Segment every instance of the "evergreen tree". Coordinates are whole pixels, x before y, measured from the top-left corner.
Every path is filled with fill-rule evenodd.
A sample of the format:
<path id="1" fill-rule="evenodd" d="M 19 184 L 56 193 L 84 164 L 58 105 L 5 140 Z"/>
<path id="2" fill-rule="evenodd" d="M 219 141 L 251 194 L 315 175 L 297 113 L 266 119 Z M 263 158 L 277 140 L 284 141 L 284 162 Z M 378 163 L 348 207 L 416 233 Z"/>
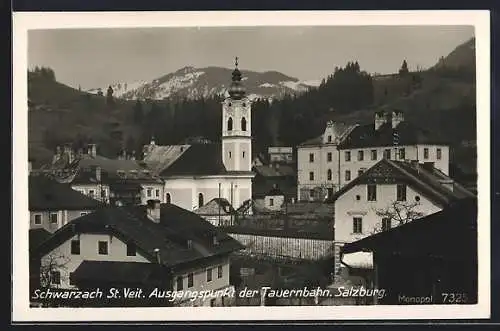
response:
<path id="1" fill-rule="evenodd" d="M 142 123 L 144 115 L 142 104 L 140 100 L 139 99 L 136 102 L 135 106 L 134 104 L 134 123 L 138 124 Z"/>
<path id="2" fill-rule="evenodd" d="M 114 103 L 113 92 L 114 92 L 111 86 L 109 86 L 107 90 L 106 101 L 106 102 L 108 106 L 112 106 Z"/>

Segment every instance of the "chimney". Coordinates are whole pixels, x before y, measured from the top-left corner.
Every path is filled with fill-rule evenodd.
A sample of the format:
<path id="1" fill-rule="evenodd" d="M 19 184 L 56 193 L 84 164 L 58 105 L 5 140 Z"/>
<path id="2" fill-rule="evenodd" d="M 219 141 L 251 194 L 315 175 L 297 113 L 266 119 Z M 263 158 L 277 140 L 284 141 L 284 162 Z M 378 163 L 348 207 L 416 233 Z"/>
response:
<path id="1" fill-rule="evenodd" d="M 101 167 L 97 166 L 96 166 L 95 171 L 95 177 L 97 181 L 97 182 L 101 182 Z"/>
<path id="2" fill-rule="evenodd" d="M 156 223 L 160 223 L 161 209 L 161 204 L 159 200 L 148 200 L 147 203 L 147 215 L 152 221 Z"/>
<path id="3" fill-rule="evenodd" d="M 375 126 L 375 130 L 379 130 L 379 129 L 383 124 L 387 123 L 387 119 L 388 115 L 385 111 L 379 111 L 375 113 L 375 123 L 374 121 Z"/>
<path id="4" fill-rule="evenodd" d="M 393 129 L 397 127 L 400 123 L 404 121 L 404 115 L 402 111 L 393 111 L 392 116 L 392 127 Z"/>
<path id="5" fill-rule="evenodd" d="M 157 248 L 154 249 L 154 254 L 156 258 L 156 262 L 159 264 L 161 264 L 161 259 L 160 250 Z"/>
<path id="6" fill-rule="evenodd" d="M 92 157 L 96 157 L 96 144 L 88 144 L 88 155 Z"/>

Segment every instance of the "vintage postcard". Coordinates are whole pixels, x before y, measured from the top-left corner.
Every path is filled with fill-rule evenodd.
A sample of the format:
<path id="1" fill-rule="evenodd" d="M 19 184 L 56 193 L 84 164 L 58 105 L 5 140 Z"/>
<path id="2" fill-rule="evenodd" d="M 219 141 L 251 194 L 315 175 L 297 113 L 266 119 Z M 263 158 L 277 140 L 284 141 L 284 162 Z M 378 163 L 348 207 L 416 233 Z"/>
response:
<path id="1" fill-rule="evenodd" d="M 124 12 L 92 13 L 18 12 L 13 14 L 13 115 L 13 321 L 105 321 L 400 320 L 486 318 L 490 316 L 490 28 L 488 11 L 240 12 Z"/>

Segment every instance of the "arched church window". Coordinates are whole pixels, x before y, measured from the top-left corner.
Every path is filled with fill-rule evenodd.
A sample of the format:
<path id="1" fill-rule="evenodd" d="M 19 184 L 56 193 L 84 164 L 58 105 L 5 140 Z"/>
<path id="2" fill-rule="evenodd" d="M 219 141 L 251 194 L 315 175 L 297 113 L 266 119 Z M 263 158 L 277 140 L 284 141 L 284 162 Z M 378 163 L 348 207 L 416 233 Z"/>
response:
<path id="1" fill-rule="evenodd" d="M 233 127 L 233 121 L 231 117 L 228 120 L 227 125 L 227 129 L 228 131 L 232 131 Z"/>
<path id="2" fill-rule="evenodd" d="M 328 169 L 327 174 L 327 180 L 332 180 L 332 170 L 330 169 Z"/>
<path id="3" fill-rule="evenodd" d="M 198 207 L 200 207 L 204 205 L 204 198 L 202 193 L 199 193 L 198 198 Z"/>
<path id="4" fill-rule="evenodd" d="M 166 203 L 169 204 L 171 203 L 171 197 L 170 193 L 167 193 L 166 196 Z"/>
<path id="5" fill-rule="evenodd" d="M 245 117 L 243 117 L 241 121 L 241 129 L 242 131 L 246 131 L 247 127 L 247 123 Z"/>

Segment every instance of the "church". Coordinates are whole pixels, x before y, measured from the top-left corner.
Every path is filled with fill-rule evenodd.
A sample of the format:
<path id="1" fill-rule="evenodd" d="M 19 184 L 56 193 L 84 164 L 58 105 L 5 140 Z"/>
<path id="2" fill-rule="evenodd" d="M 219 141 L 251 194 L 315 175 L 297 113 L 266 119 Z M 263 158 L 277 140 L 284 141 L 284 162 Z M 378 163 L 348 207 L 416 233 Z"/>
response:
<path id="1" fill-rule="evenodd" d="M 195 210 L 215 198 L 224 198 L 236 209 L 252 198 L 252 180 L 255 174 L 251 171 L 252 163 L 251 108 L 251 102 L 246 95 L 242 81 L 242 75 L 238 68 L 238 58 L 236 58 L 235 67 L 232 73 L 232 81 L 228 91 L 228 96 L 222 103 L 222 122 L 221 143 L 202 141 L 190 144 L 161 146 L 156 144 L 153 137 L 149 145 L 145 145 L 143 150 L 145 166 L 164 180 L 164 196 L 162 200 L 167 203 L 171 203 L 188 210 Z"/>

